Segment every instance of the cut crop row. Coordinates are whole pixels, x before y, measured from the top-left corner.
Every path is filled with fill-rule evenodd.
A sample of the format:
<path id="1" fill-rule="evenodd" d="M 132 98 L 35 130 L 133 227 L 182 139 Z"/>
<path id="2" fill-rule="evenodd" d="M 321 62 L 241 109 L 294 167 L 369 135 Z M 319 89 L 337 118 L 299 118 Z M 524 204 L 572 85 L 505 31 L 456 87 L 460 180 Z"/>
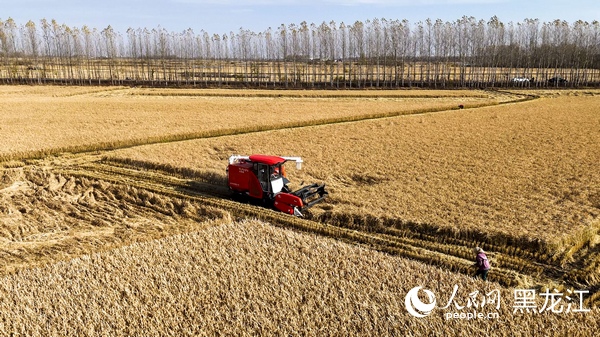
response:
<path id="1" fill-rule="evenodd" d="M 395 236 L 382 233 L 365 231 L 347 226 L 339 222 L 333 224 L 325 222 L 318 222 L 297 218 L 281 213 L 260 207 L 240 203 L 225 199 L 212 197 L 205 191 L 194 189 L 182 181 L 163 179 L 157 179 L 156 175 L 136 174 L 132 176 L 122 174 L 127 172 L 117 168 L 108 171 L 97 165 L 88 165 L 85 171 L 68 171 L 64 174 L 82 175 L 131 185 L 180 198 L 186 198 L 202 204 L 223 209 L 231 213 L 234 217 L 247 218 L 256 218 L 279 226 L 312 232 L 342 240 L 347 242 L 364 244 L 378 250 L 415 259 L 429 264 L 442 266 L 453 271 L 470 274 L 472 262 L 465 251 L 461 254 L 455 254 L 456 250 L 464 250 L 464 246 L 453 246 L 420 239 L 412 235 L 408 237 Z M 494 273 L 495 280 L 507 286 L 519 284 L 519 280 L 524 277 L 515 270 L 510 270 L 511 264 L 504 264 L 508 259 L 499 259 L 503 264 L 496 267 Z M 525 271 L 539 273 L 539 268 L 530 269 L 518 268 Z"/>
<path id="2" fill-rule="evenodd" d="M 426 262 L 431 256 L 415 254 L 413 248 L 419 248 L 468 261 L 473 260 L 471 248 L 477 246 L 483 246 L 490 250 L 496 267 L 511 270 L 537 278 L 544 277 L 545 272 L 555 275 L 555 270 L 560 266 L 552 266 L 548 256 L 539 255 L 539 247 L 532 250 L 530 242 L 526 241 L 524 247 L 519 248 L 514 242 L 514 238 L 505 235 L 501 237 L 511 240 L 509 245 L 501 245 L 498 237 L 485 236 L 481 233 L 469 232 L 426 224 L 408 222 L 392 218 L 378 218 L 368 215 L 325 212 L 311 219 L 320 223 L 376 235 L 387 240 L 386 248 L 378 248 L 396 254 L 401 254 Z M 154 172 L 141 172 L 134 169 L 138 163 L 118 160 L 113 162 L 121 166 L 116 167 L 111 165 L 113 161 L 107 160 L 102 164 L 83 165 L 88 169 L 100 171 L 113 175 L 125 175 L 137 179 L 143 179 L 162 184 L 177 184 L 192 187 L 186 180 L 168 179 L 161 172 L 161 167 L 154 167 Z M 215 195 L 214 186 L 197 184 L 193 186 L 194 192 L 210 195 Z M 457 268 L 453 263 L 443 262 L 443 259 L 435 258 L 427 263 L 443 265 L 457 271 L 469 272 L 462 267 Z M 166 171 L 171 174 L 178 175 L 180 173 Z M 390 250 L 392 246 L 397 247 Z"/>

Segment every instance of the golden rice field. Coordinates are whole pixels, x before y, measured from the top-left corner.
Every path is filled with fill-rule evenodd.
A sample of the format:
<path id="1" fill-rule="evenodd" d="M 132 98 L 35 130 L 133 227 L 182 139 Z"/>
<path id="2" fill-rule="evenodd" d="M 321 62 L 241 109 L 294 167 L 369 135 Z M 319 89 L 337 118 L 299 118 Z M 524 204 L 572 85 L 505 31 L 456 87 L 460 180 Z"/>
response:
<path id="1" fill-rule="evenodd" d="M 0 285 L 0 335 L 41 336 L 355 335 L 406 336 L 465 334 L 499 336 L 573 335 L 594 336 L 600 320 L 600 197 L 600 90 L 494 91 L 437 91 L 429 90 L 365 91 L 286 91 L 165 89 L 109 87 L 0 86 Z M 294 188 L 312 182 L 326 183 L 330 196 L 301 219 L 225 198 L 225 168 L 228 155 L 256 153 L 303 156 L 303 170 L 287 169 Z M 561 292 L 589 289 L 583 304 L 590 312 L 514 312 L 515 289 L 534 289 L 540 294 L 547 286 Z M 468 308 L 442 309 L 457 284 L 456 299 L 464 305 L 475 290 L 501 294 L 496 318 L 471 320 L 448 318 L 452 311 L 466 313 Z M 405 295 L 417 285 L 435 292 L 438 307 L 426 318 L 412 317 L 406 310 Z M 484 246 L 493 264 L 487 284 L 471 279 L 474 245 Z M 536 305 L 541 308 L 545 302 L 538 296 Z"/>
<path id="2" fill-rule="evenodd" d="M 0 332 L 4 335 L 51 336 L 131 336 L 266 335 L 439 336 L 451 334 L 507 336 L 556 335 L 594 336 L 598 327 L 598 313 L 514 312 L 514 294 L 491 283 L 484 283 L 434 267 L 313 235 L 279 229 L 258 221 L 242 221 L 144 243 L 138 243 L 106 252 L 86 255 L 69 261 L 23 271 L 0 278 Z M 496 290 L 499 295 L 499 308 L 489 304 L 479 310 L 496 314 L 492 320 L 446 319 L 447 312 L 469 312 L 474 309 L 441 309 L 450 299 L 454 285 L 460 285 L 455 297 L 456 303 L 465 306 L 474 290 L 486 295 Z M 404 307 L 405 294 L 417 284 L 435 292 L 441 307 L 423 320 L 408 315 Z"/>
<path id="3" fill-rule="evenodd" d="M 497 103 L 513 97 L 494 93 L 461 91 L 445 91 L 436 96 L 426 93 L 417 97 L 409 91 L 402 91 L 402 94 L 377 96 L 374 92 L 359 96 L 352 92 L 340 94 L 336 97 L 302 97 L 299 91 L 281 94 L 277 91 L 266 91 L 264 97 L 237 97 L 248 94 L 243 91 L 222 91 L 220 97 L 213 90 L 197 91 L 192 95 L 187 91 L 178 96 L 173 96 L 173 91 L 114 87 L 101 90 L 91 88 L 35 87 L 5 87 L 1 89 L 0 122 L 1 137 L 0 158 L 39 157 L 50 154 L 123 147 L 148 143 L 170 141 L 218 135 L 323 123 L 330 121 L 403 114 L 425 111 L 455 108 L 460 104 L 468 107 Z"/>
<path id="4" fill-rule="evenodd" d="M 509 234 L 557 243 L 589 227 L 600 216 L 600 171 L 596 168 L 600 160 L 600 100 L 598 96 L 581 97 L 565 96 L 552 99 L 546 98 L 530 102 L 458 111 L 388 118 L 350 123 L 294 129 L 137 147 L 112 152 L 108 157 L 136 161 L 163 164 L 223 175 L 227 157 L 234 153 L 276 153 L 284 155 L 303 155 L 305 162 L 304 169 L 299 172 L 290 171 L 296 182 L 322 181 L 328 185 L 332 195 L 324 207 L 335 213 L 360 213 L 403 219 L 410 221 Z"/>

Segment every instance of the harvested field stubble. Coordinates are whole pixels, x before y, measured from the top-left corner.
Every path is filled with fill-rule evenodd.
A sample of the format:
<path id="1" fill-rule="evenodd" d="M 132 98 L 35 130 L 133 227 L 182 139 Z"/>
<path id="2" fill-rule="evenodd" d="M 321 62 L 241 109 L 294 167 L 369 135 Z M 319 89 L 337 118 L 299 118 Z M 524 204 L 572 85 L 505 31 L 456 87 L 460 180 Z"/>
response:
<path id="1" fill-rule="evenodd" d="M 92 252 L 105 250 L 136 242 L 158 238 L 173 234 L 192 231 L 204 227 L 209 219 L 218 224 L 221 219 L 229 220 L 229 213 L 217 209 L 195 204 L 186 200 L 167 197 L 125 185 L 116 185 L 102 181 L 83 178 L 67 177 L 39 169 L 17 169 L 0 171 L 0 274 L 37 264 L 69 258 Z"/>
<path id="2" fill-rule="evenodd" d="M 512 291 L 408 260 L 341 243 L 337 241 L 275 228 L 266 224 L 254 221 L 211 227 L 202 231 L 129 246 L 36 269 L 26 270 L 0 278 L 0 331 L 4 334 L 16 333 L 31 336 L 93 336 L 97 335 L 128 336 L 134 335 L 157 336 L 174 335 L 183 336 L 220 334 L 243 335 L 375 335 L 379 336 L 404 335 L 441 335 L 456 334 L 508 336 L 528 336 L 549 334 L 592 336 L 597 332 L 598 310 L 586 313 L 514 313 Z M 499 318 L 484 321 L 478 320 L 445 319 L 445 313 L 454 309 L 439 309 L 449 300 L 454 285 L 460 286 L 455 298 L 462 305 L 474 289 L 486 294 L 497 289 L 500 293 L 500 310 L 488 305 L 485 310 L 498 313 Z M 430 316 L 420 319 L 410 316 L 404 306 L 404 299 L 408 291 L 418 285 L 435 292 L 439 304 Z"/>

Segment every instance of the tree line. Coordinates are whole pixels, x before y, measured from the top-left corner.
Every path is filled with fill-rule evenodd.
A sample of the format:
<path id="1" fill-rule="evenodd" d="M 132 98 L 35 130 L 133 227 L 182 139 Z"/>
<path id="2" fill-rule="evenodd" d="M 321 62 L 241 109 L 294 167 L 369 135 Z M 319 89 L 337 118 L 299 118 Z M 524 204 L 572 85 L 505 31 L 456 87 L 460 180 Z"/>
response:
<path id="1" fill-rule="evenodd" d="M 217 34 L 189 29 L 179 32 L 168 31 L 164 28 L 129 28 L 125 33 L 116 31 L 110 26 L 105 28 L 73 27 L 44 19 L 37 23 L 31 21 L 19 25 L 13 19 L 0 20 L 0 80 L 6 83 L 118 84 L 164 86 L 299 88 L 394 88 L 410 86 L 427 87 L 552 86 L 596 86 L 600 84 L 600 23 L 581 21 L 571 23 L 560 20 L 545 22 L 535 19 L 504 23 L 494 16 L 487 21 L 465 16 L 455 21 L 429 20 L 412 23 L 406 20 L 375 19 L 348 24 L 335 22 L 288 24 L 258 32 L 242 29 L 223 34 Z"/>

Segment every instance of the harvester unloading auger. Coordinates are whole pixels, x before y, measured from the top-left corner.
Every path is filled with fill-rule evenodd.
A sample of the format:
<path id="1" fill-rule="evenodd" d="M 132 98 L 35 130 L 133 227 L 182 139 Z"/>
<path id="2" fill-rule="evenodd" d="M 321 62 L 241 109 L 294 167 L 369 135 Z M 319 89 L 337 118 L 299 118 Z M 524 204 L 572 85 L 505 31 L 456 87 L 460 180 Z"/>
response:
<path id="1" fill-rule="evenodd" d="M 287 187 L 288 181 L 283 164 L 288 161 L 295 161 L 297 170 L 301 168 L 303 162 L 300 157 L 284 157 L 254 154 L 249 156 L 233 155 L 229 158 L 229 163 L 227 171 L 228 181 L 228 186 L 236 195 L 260 201 L 282 212 L 298 216 L 302 216 L 303 211 L 326 198 L 328 194 L 325 190 L 325 185 L 311 184 L 293 192 Z"/>

